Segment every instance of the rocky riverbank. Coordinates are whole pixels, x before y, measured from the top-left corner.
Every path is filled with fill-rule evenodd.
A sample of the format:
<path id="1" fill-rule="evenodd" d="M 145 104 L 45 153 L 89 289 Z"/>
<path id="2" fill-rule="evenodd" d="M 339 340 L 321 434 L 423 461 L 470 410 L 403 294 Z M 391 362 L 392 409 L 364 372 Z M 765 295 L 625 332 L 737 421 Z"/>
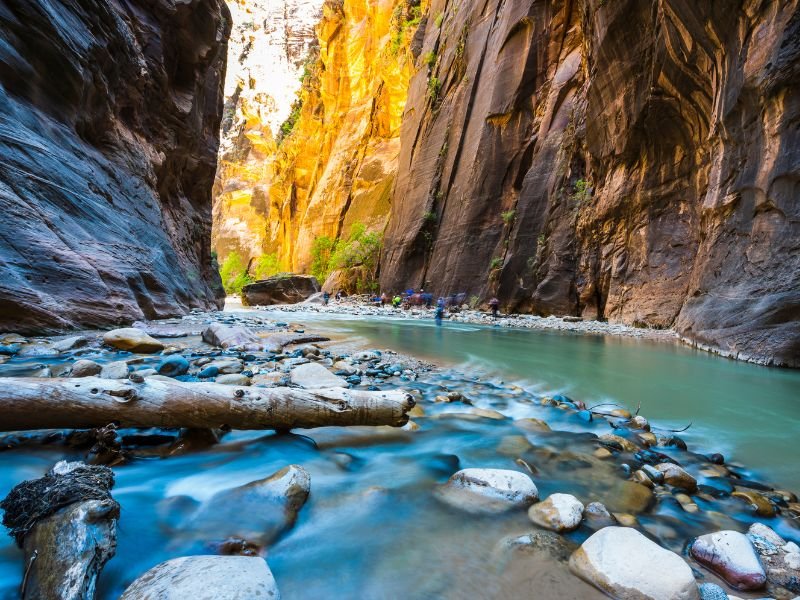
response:
<path id="1" fill-rule="evenodd" d="M 435 366 L 390 351 L 360 347 L 351 340 L 331 339 L 298 323 L 279 322 L 257 313 L 194 313 L 180 319 L 137 323 L 134 328 L 54 338 L 2 337 L 0 377 L 114 379 L 138 387 L 150 383 L 217 384 L 243 402 L 269 390 L 290 389 L 301 393 L 336 387 L 347 393 L 405 391 L 415 400 L 403 427 L 328 427 L 256 438 L 228 427 L 132 429 L 109 425 L 89 430 L 55 430 L 8 434 L 0 439 L 4 464 L 19 466 L 0 472 L 0 493 L 4 494 L 25 475 L 33 479 L 41 465 L 67 459 L 113 466 L 120 512 L 104 513 L 103 520 L 120 520 L 118 552 L 99 581 L 100 596 L 132 598 L 172 587 L 184 593 L 282 593 L 284 597 L 350 597 L 360 589 L 364 598 L 402 593 L 406 597 L 461 597 L 479 584 L 489 598 L 545 597 L 618 598 L 723 598 L 756 593 L 784 600 L 800 594 L 799 504 L 794 494 L 757 480 L 745 467 L 686 444 L 679 435 L 617 405 L 587 406 L 581 399 L 537 394 L 519 386 Z M 0 552 L 22 574 L 23 555 L 8 543 Z M 396 311 L 344 304 L 313 308 L 322 311 Z M 77 512 L 61 508 L 46 518 L 60 526 Z M 346 579 L 325 567 L 333 560 L 345 561 Z M 20 582 L 0 579 L 0 597 Z M 134 539 L 141 534 L 151 542 L 146 554 Z M 466 311 L 453 318 L 484 318 Z M 423 310 L 405 313 L 428 319 Z M 61 467 L 48 476 L 70 472 Z"/>

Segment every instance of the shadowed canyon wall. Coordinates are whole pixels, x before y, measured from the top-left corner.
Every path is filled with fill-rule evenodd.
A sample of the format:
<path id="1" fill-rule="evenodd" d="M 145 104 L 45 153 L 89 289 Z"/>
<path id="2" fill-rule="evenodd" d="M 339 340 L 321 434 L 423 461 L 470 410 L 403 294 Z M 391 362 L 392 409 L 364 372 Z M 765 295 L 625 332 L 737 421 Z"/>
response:
<path id="1" fill-rule="evenodd" d="M 418 33 L 423 39 L 403 116 L 399 165 L 381 264 L 381 285 L 390 290 L 422 285 L 439 293 L 464 292 L 485 297 L 496 294 L 509 310 L 578 315 L 646 326 L 673 327 L 695 342 L 760 362 L 800 366 L 800 85 L 800 14 L 797 1 L 753 0 L 726 2 L 603 0 L 566 1 L 552 0 L 433 0 Z"/>
<path id="2" fill-rule="evenodd" d="M 221 290 L 210 252 L 211 198 L 222 109 L 222 87 L 230 22 L 223 0 L 125 0 L 110 3 L 93 0 L 6 0 L 0 4 L 0 205 L 3 217 L 0 227 L 0 330 L 41 331 L 80 326 L 99 326 L 182 313 L 192 307 L 218 307 Z"/>

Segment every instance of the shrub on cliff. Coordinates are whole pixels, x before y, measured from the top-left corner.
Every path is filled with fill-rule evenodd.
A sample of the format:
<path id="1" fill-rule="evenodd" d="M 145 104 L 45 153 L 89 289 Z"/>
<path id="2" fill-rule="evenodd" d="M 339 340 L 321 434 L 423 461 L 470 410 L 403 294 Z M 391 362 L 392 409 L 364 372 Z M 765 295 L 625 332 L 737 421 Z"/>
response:
<path id="1" fill-rule="evenodd" d="M 241 256 L 238 252 L 233 251 L 226 256 L 220 269 L 220 276 L 226 293 L 230 294 L 234 293 L 239 294 L 243 286 L 253 282 L 253 278 L 247 273 L 247 266 Z"/>
<path id="2" fill-rule="evenodd" d="M 365 291 L 371 290 L 382 244 L 382 235 L 378 232 L 369 232 L 364 224 L 356 223 L 351 226 L 350 234 L 347 238 L 334 241 L 329 236 L 321 236 L 316 238 L 312 246 L 312 263 L 309 271 L 320 281 L 324 281 L 334 269 L 351 269 L 355 267 L 362 267 L 361 272 L 365 274 L 364 281 L 358 283 Z"/>

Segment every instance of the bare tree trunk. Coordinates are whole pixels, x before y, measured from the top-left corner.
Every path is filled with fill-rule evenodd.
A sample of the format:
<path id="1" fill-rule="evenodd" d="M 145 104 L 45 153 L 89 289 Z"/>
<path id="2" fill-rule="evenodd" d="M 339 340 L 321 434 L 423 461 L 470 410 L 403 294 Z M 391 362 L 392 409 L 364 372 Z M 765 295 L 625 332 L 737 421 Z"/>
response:
<path id="1" fill-rule="evenodd" d="M 382 425 L 401 426 L 408 421 L 407 412 L 415 405 L 411 396 L 400 390 L 373 392 L 340 388 L 320 389 L 240 387 L 213 383 L 192 383 L 150 377 L 141 383 L 92 377 L 44 379 L 43 378 L 0 378 L 0 429 L 7 431 L 59 428 L 94 428 L 114 422 L 121 427 L 170 427 L 215 428 L 223 426 L 242 430 L 311 428 L 325 426 Z"/>

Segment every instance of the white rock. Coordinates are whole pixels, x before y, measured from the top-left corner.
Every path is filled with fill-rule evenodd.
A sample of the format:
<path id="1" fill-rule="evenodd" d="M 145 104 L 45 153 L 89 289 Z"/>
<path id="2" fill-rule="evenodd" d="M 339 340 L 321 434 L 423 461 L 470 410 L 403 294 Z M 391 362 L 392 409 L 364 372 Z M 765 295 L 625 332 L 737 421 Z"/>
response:
<path id="1" fill-rule="evenodd" d="M 782 551 L 783 550 L 788 553 L 800 553 L 800 545 L 799 547 L 796 543 L 789 541 L 791 542 L 789 542 L 782 546 Z"/>
<path id="2" fill-rule="evenodd" d="M 559 532 L 571 531 L 578 527 L 581 521 L 584 509 L 584 505 L 574 496 L 568 494 L 554 493 L 543 501 L 531 506 L 528 511 L 528 515 L 532 522 L 543 527 Z"/>
<path id="3" fill-rule="evenodd" d="M 534 483 L 528 475 L 517 471 L 498 469 L 471 468 L 461 470 L 451 476 L 447 483 L 436 490 L 436 496 L 448 504 L 473 513 L 499 513 L 515 508 L 527 507 L 538 499 L 538 491 Z"/>
<path id="4" fill-rule="evenodd" d="M 97 375 L 102 371 L 102 366 L 92 360 L 82 359 L 75 362 L 72 367 L 71 376 L 74 377 L 84 377 Z"/>
<path id="5" fill-rule="evenodd" d="M 719 575 L 732 586 L 741 590 L 754 590 L 762 588 L 766 582 L 766 574 L 755 550 L 749 539 L 744 534 L 730 530 L 726 530 L 700 536 L 690 546 L 690 554 L 699 562 Z"/>
<path id="6" fill-rule="evenodd" d="M 173 559 L 157 565 L 136 579 L 123 593 L 119 600 L 215 600 L 223 598 L 227 600 L 249 600 L 255 598 L 267 600 L 279 600 L 280 596 L 275 580 L 266 562 L 261 557 L 200 555 Z"/>
<path id="7" fill-rule="evenodd" d="M 614 526 L 601 529 L 588 538 L 578 550 L 570 557 L 569 566 L 572 572 L 597 588 L 620 600 L 699 600 L 699 593 L 690 567 L 680 556 L 659 546 L 634 529 Z"/>
<path id="8" fill-rule="evenodd" d="M 338 387 L 348 387 L 347 381 L 335 375 L 321 365 L 312 362 L 296 366 L 290 371 L 290 378 L 292 383 L 308 389 Z"/>
<path id="9" fill-rule="evenodd" d="M 800 553 L 796 552 L 789 552 L 784 557 L 784 562 L 788 568 L 795 570 L 800 569 Z"/>
<path id="10" fill-rule="evenodd" d="M 108 379 L 124 379 L 128 377 L 129 373 L 129 367 L 126 361 L 115 361 L 102 366 L 100 373 L 100 377 Z"/>

